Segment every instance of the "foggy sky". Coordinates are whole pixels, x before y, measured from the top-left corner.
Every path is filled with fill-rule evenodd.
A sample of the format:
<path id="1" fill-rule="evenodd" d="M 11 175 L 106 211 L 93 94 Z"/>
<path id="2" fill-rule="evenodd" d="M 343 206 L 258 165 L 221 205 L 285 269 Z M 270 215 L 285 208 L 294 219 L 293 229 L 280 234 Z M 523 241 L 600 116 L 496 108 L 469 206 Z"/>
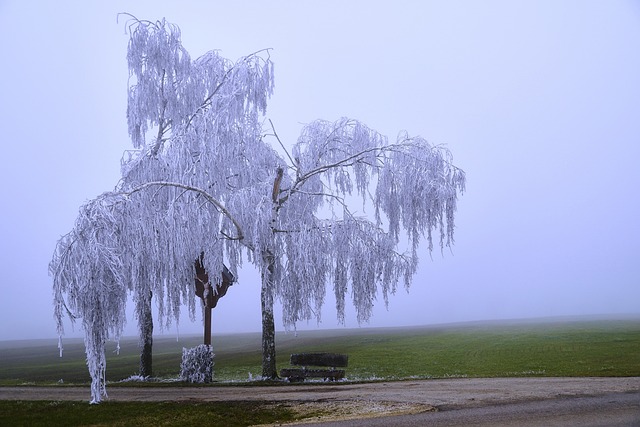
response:
<path id="1" fill-rule="evenodd" d="M 232 60 L 267 47 L 275 66 L 275 90 L 267 112 L 284 143 L 293 144 L 303 125 L 319 118 L 333 121 L 344 116 L 358 119 L 392 139 L 402 130 L 450 148 L 456 164 L 467 172 L 467 190 L 458 203 L 456 243 L 452 251 L 422 251 L 420 267 L 409 293 L 400 288 L 386 310 L 381 295 L 369 326 L 416 325 L 474 320 L 593 314 L 640 313 L 640 205 L 638 198 L 640 146 L 640 5 L 632 1 L 486 1 L 418 2 L 414 1 L 206 2 L 31 2 L 0 0 L 0 128 L 1 132 L 0 309 L 0 340 L 56 336 L 52 299 L 52 282 L 46 271 L 57 240 L 72 228 L 80 204 L 117 185 L 122 151 L 131 148 L 126 126 L 127 42 L 124 17 L 116 22 L 117 12 L 128 12 L 143 20 L 163 19 L 181 26 L 183 43 L 193 59 L 214 48 Z M 214 333 L 260 330 L 259 277 L 249 264 L 212 314 Z M 302 324 L 301 328 L 339 328 L 329 288 L 321 323 Z M 186 316 L 179 326 L 180 333 L 201 332 L 199 313 L 194 324 Z M 135 335 L 136 322 L 131 314 L 125 334 Z M 347 313 L 347 326 L 358 326 L 352 311 Z M 165 332 L 176 333 L 175 324 Z"/>

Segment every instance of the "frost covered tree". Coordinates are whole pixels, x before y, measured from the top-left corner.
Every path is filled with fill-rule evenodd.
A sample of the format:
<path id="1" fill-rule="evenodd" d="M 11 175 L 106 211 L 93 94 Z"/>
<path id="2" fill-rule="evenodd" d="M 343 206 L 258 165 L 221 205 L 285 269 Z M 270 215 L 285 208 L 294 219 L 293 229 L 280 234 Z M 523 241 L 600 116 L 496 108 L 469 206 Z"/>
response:
<path id="1" fill-rule="evenodd" d="M 273 302 L 276 297 L 282 304 L 285 327 L 293 327 L 298 322 L 319 316 L 328 283 L 333 286 L 339 319 L 344 321 L 346 296 L 349 286 L 359 322 L 368 321 L 377 293 L 381 291 L 386 305 L 389 295 L 396 291 L 399 278 L 408 289 L 418 263 L 418 251 L 421 239 L 426 238 L 428 251 L 433 249 L 433 230 L 440 234 L 435 238 L 441 248 L 453 244 L 454 222 L 458 193 L 464 190 L 465 173 L 453 165 L 448 151 L 441 147 L 434 147 L 421 138 L 401 133 L 396 141 L 391 143 L 383 136 L 355 120 L 342 119 L 335 122 L 318 120 L 306 126 L 287 158 L 286 168 L 278 168 L 272 176 L 272 187 L 257 187 L 253 195 L 233 193 L 227 202 L 227 207 L 247 229 L 243 240 L 251 246 L 254 262 L 262 272 L 263 344 L 263 377 L 276 377 L 273 317 Z M 353 197 L 361 202 L 362 212 L 373 211 L 370 216 L 353 213 Z M 403 236 L 407 244 L 406 250 L 400 251 Z"/>
<path id="2" fill-rule="evenodd" d="M 105 343 L 109 338 L 119 339 L 126 320 L 126 298 L 128 289 L 123 276 L 124 268 L 118 248 L 122 246 L 119 224 L 121 223 L 120 210 L 122 204 L 113 204 L 110 197 L 104 196 L 89 202 L 81 207 L 74 229 L 59 240 L 49 267 L 54 280 L 54 309 L 59 335 L 64 334 L 63 320 L 65 313 L 74 321 L 80 317 L 85 335 L 84 339 L 89 372 L 92 378 L 91 392 L 92 403 L 99 402 L 102 395 L 106 395 L 105 382 Z M 62 340 L 59 344 L 62 357 Z"/>
<path id="3" fill-rule="evenodd" d="M 131 70 L 127 116 L 134 150 L 127 152 L 123 160 L 121 181 L 113 191 L 105 193 L 86 205 L 96 207 L 93 217 L 110 219 L 115 209 L 118 219 L 110 221 L 113 240 L 107 248 L 95 239 L 83 243 L 102 256 L 82 256 L 83 249 L 75 235 L 93 231 L 94 220 L 83 220 L 82 211 L 72 233 L 59 242 L 50 267 L 54 281 L 56 316 L 62 334 L 62 317 L 87 318 L 92 307 L 87 294 L 77 292 L 78 288 L 89 289 L 101 298 L 110 300 L 111 296 L 95 276 L 80 273 L 101 267 L 105 253 L 118 263 L 118 274 L 108 284 L 125 296 L 128 289 L 134 297 L 143 354 L 151 344 L 152 325 L 150 305 L 152 294 L 158 307 L 159 321 L 166 325 L 179 318 L 181 306 L 186 304 L 193 318 L 195 310 L 194 285 L 194 262 L 204 253 L 202 264 L 207 271 L 223 271 L 223 241 L 239 237 L 221 236 L 219 226 L 222 216 L 228 215 L 220 201 L 229 190 L 246 186 L 251 176 L 246 167 L 250 160 L 246 153 L 262 131 L 256 116 L 266 108 L 266 98 L 272 91 L 272 63 L 256 54 L 233 63 L 212 51 L 193 61 L 181 45 L 179 28 L 163 22 L 134 21 L 129 27 L 130 37 L 127 59 Z M 86 337 L 100 333 L 94 347 L 101 347 L 109 336 L 117 337 L 122 330 L 124 317 L 102 322 L 82 322 Z M 92 400 L 98 402 L 104 394 L 104 362 L 92 371 Z M 228 257 L 230 272 L 236 272 L 239 261 L 231 253 Z M 97 353 L 87 346 L 87 360 L 98 360 Z M 223 150 L 218 147 L 224 144 L 228 147 L 237 145 L 238 149 Z M 212 275 L 215 286 L 221 275 Z"/>
<path id="4" fill-rule="evenodd" d="M 235 153 L 223 153 L 217 148 L 225 138 L 231 142 L 256 136 L 258 113 L 266 108 L 266 98 L 272 91 L 271 62 L 253 54 L 234 63 L 212 51 L 193 61 L 181 44 L 179 28 L 164 21 L 154 22 L 133 20 L 130 28 L 130 39 L 127 57 L 130 73 L 130 82 L 127 113 L 129 131 L 135 151 L 130 153 L 123 165 L 123 178 L 117 191 L 125 192 L 148 186 L 150 182 L 177 182 L 181 187 L 159 185 L 130 199 L 129 224 L 135 223 L 133 230 L 136 234 L 131 241 L 138 242 L 141 251 L 147 250 L 146 242 L 156 241 L 155 249 L 162 248 L 166 253 L 148 253 L 138 265 L 132 266 L 133 276 L 129 279 L 136 284 L 136 310 L 140 326 L 151 325 L 148 329 L 141 328 L 141 342 L 150 342 L 152 333 L 148 295 L 155 294 L 160 304 L 160 319 L 179 318 L 181 302 L 187 302 L 192 316 L 194 311 L 193 284 L 193 263 L 204 252 L 203 265 L 207 271 L 224 271 L 222 249 L 216 230 L 212 230 L 220 220 L 221 211 L 201 209 L 205 196 L 194 189 L 206 189 L 208 198 L 213 200 L 211 194 L 219 198 L 229 186 L 244 185 L 240 174 L 230 178 L 228 170 L 240 168 Z M 167 263 L 172 256 L 181 258 Z M 139 280 L 146 274 L 149 280 Z M 210 118 L 215 110 L 215 120 Z"/>
<path id="5" fill-rule="evenodd" d="M 339 319 L 344 320 L 348 288 L 360 323 L 368 320 L 378 291 L 386 303 L 401 281 L 408 288 L 417 267 L 420 242 L 424 239 L 430 252 L 436 242 L 442 248 L 452 245 L 457 198 L 465 184 L 465 173 L 453 165 L 449 151 L 402 132 L 394 142 L 356 120 L 315 121 L 304 127 L 298 141 L 289 149 L 278 137 L 273 126 L 266 131 L 261 120 L 273 89 L 273 65 L 266 50 L 232 62 L 211 51 L 193 61 L 181 44 L 179 28 L 164 21 L 152 22 L 133 19 L 128 26 L 130 37 L 127 56 L 130 73 L 127 119 L 134 149 L 124 157 L 121 183 L 113 190 L 86 204 L 72 233 L 60 241 L 50 268 L 54 279 L 56 314 L 59 324 L 65 313 L 82 318 L 87 340 L 87 356 L 92 374 L 92 400 L 99 401 L 104 394 L 104 363 L 100 356 L 105 339 L 122 331 L 124 312 L 102 313 L 103 309 L 125 299 L 127 290 L 133 293 L 143 343 L 149 331 L 144 320 L 153 294 L 159 308 L 159 319 L 166 324 L 178 319 L 181 306 L 186 304 L 194 317 L 194 260 L 199 259 L 206 271 L 223 271 L 225 264 L 241 284 L 238 270 L 245 259 L 261 272 L 263 378 L 276 378 L 274 301 L 281 301 L 285 328 L 319 316 L 327 286 L 333 286 Z M 98 320 L 92 320 L 92 310 L 98 310 Z"/>

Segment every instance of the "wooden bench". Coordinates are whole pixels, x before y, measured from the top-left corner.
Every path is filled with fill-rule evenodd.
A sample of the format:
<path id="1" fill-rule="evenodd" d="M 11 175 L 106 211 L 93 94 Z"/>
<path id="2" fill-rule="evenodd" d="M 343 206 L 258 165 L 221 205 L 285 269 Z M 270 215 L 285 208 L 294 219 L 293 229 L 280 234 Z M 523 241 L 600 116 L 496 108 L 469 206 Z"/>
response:
<path id="1" fill-rule="evenodd" d="M 302 353 L 300 354 L 292 354 L 290 360 L 290 364 L 294 366 L 301 366 L 301 368 L 289 368 L 281 369 L 280 376 L 287 379 L 291 382 L 298 382 L 303 381 L 308 378 L 323 378 L 326 380 L 334 381 L 345 378 L 345 370 L 335 369 L 338 367 L 347 367 L 348 363 L 348 355 L 331 353 Z M 317 367 L 327 367 L 330 369 L 317 369 Z"/>

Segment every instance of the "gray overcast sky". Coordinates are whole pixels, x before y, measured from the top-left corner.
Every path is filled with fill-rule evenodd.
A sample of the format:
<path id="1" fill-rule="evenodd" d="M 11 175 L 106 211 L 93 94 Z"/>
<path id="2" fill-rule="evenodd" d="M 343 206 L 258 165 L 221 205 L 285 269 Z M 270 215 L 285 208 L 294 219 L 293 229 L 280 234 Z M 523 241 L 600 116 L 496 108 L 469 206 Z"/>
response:
<path id="1" fill-rule="evenodd" d="M 0 339 L 55 337 L 51 284 L 47 269 L 57 239 L 71 229 L 81 203 L 116 185 L 122 151 L 130 147 L 125 118 L 127 81 L 125 18 L 116 23 L 117 12 L 128 12 L 141 19 L 156 20 L 165 17 L 182 28 L 183 44 L 194 58 L 214 48 L 231 60 L 263 48 L 271 48 L 277 86 L 268 111 L 282 139 L 293 144 L 303 124 L 318 119 L 357 118 L 393 139 L 400 129 L 450 147 L 456 164 L 467 172 L 468 189 L 459 202 L 456 241 L 452 253 L 424 253 L 410 293 L 400 290 L 391 300 L 387 311 L 381 297 L 369 326 L 413 325 L 475 320 L 587 314 L 624 313 L 640 314 L 640 167 L 640 3 L 632 1 L 371 1 L 97 2 L 0 0 L 0 127 L 1 131 L 0 310 Z M 214 311 L 214 332 L 256 331 L 260 329 L 259 276 L 248 268 Z M 320 328 L 338 327 L 329 290 Z M 185 317 L 179 333 L 201 332 L 200 318 L 193 324 Z M 135 334 L 136 320 L 130 316 L 126 334 Z M 356 326 L 354 313 L 348 313 L 347 326 Z"/>

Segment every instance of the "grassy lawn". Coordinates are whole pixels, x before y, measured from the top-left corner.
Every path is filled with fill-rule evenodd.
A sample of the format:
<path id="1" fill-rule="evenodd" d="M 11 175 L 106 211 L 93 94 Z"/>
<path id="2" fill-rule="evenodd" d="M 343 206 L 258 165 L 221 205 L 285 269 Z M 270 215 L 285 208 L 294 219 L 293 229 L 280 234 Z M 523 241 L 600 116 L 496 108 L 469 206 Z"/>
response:
<path id="1" fill-rule="evenodd" d="M 352 381 L 389 380 L 413 378 L 583 376 L 640 376 L 640 319 L 625 320 L 519 323 L 469 324 L 407 328 L 322 330 L 277 335 L 278 369 L 288 366 L 290 353 L 325 351 L 349 354 L 347 380 Z M 286 406 L 265 402 L 256 403 L 240 402 L 209 403 L 105 402 L 99 405 L 89 405 L 85 402 L 46 402 L 0 401 L 0 425 L 139 425 L 210 425 L 237 426 L 293 420 L 296 415 Z M 83 340 L 65 340 L 64 358 L 58 358 L 57 340 L 42 340 L 15 342 L 0 342 L 0 385 L 87 385 L 91 382 L 86 369 Z M 264 384 L 258 381 L 249 382 L 261 373 L 260 334 L 213 336 L 216 384 Z M 120 355 L 115 354 L 115 343 L 108 344 L 107 375 L 109 387 L 174 386 L 180 382 L 117 382 L 137 373 L 139 353 L 136 338 L 121 341 Z M 154 340 L 154 373 L 160 379 L 174 380 L 178 377 L 182 348 L 195 346 L 201 342 L 201 337 L 183 337 L 178 343 L 175 337 L 159 337 Z"/>
<path id="2" fill-rule="evenodd" d="M 278 368 L 287 367 L 290 353 L 320 351 L 344 353 L 349 355 L 348 379 L 354 381 L 377 379 L 536 376 L 640 376 L 640 320 L 611 320 L 607 321 L 545 322 L 538 323 L 461 325 L 456 326 L 374 329 L 358 329 L 301 331 L 297 335 L 282 333 L 277 336 Z M 59 358 L 56 340 L 13 342 L 0 342 L 0 385 L 35 384 L 88 384 L 90 380 L 86 367 L 82 340 L 65 340 L 64 358 Z M 213 336 L 216 382 L 245 382 L 258 376 L 261 370 L 260 334 Z M 199 345 L 201 337 L 188 336 L 177 342 L 175 337 L 161 337 L 154 340 L 154 374 L 160 378 L 170 379 L 178 377 L 182 348 Z M 107 381 L 117 382 L 137 373 L 139 353 L 136 339 L 122 340 L 119 356 L 115 352 L 115 343 L 108 343 Z"/>
<path id="3" fill-rule="evenodd" d="M 351 376 L 391 378 L 424 377 L 429 378 L 464 377 L 589 376 L 640 376 L 640 354 L 635 349 L 640 348 L 640 324 L 611 322 L 596 324 L 555 324 L 502 327 L 471 327 L 423 334 L 418 331 L 392 335 L 378 334 L 366 338 L 351 348 L 345 343 L 345 351 L 353 355 L 354 362 L 350 370 Z"/>
<path id="4" fill-rule="evenodd" d="M 196 403 L 164 402 L 104 402 L 99 405 L 90 405 L 85 402 L 33 401 L 0 401 L 0 426 L 9 426 L 50 427 L 57 426 L 132 426 L 141 427 L 148 426 L 191 425 L 214 426 L 244 426 L 291 421 L 295 419 L 292 411 L 284 405 L 269 403 L 241 402 L 218 402 Z"/>

